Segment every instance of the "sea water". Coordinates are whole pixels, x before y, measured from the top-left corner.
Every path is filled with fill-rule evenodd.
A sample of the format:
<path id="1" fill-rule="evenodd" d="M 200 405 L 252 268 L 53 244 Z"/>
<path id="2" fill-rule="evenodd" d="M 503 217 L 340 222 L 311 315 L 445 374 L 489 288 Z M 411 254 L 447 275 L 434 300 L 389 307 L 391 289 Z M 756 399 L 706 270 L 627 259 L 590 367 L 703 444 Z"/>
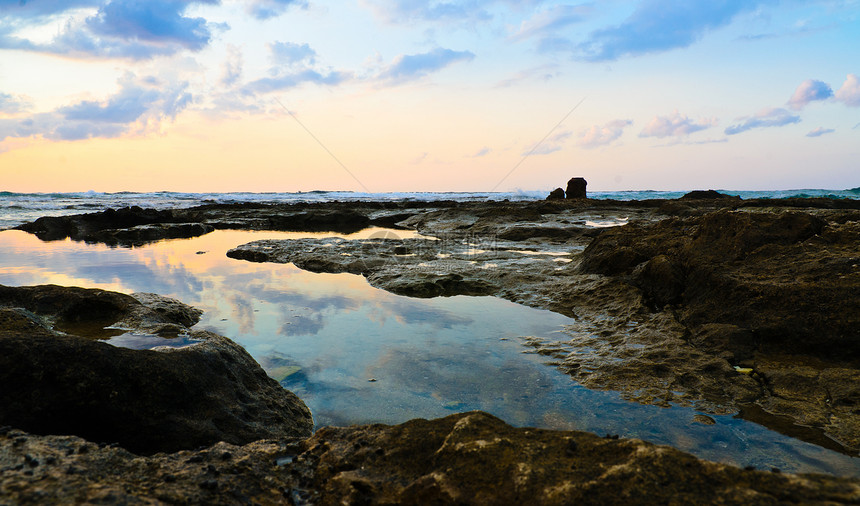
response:
<path id="1" fill-rule="evenodd" d="M 570 321 L 563 316 L 491 297 L 407 298 L 370 287 L 364 278 L 349 274 L 313 274 L 290 265 L 251 263 L 226 257 L 227 249 L 257 239 L 290 239 L 328 235 L 284 232 L 217 231 L 197 238 L 163 241 L 137 248 L 120 248 L 64 240 L 45 243 L 24 232 L 0 231 L 0 284 L 19 286 L 49 283 L 107 289 L 125 293 L 150 292 L 173 297 L 205 311 L 197 328 L 215 331 L 240 343 L 278 382 L 297 393 L 311 407 L 317 426 L 380 422 L 399 423 L 416 417 L 431 418 L 474 409 L 486 410 L 513 425 L 580 430 L 638 438 L 675 447 L 710 460 L 761 468 L 860 476 L 860 460 L 839 452 L 839 446 L 815 431 L 803 441 L 733 415 L 711 416 L 712 426 L 695 422 L 698 411 L 688 407 L 661 408 L 624 401 L 617 392 L 590 390 L 580 386 L 522 345 L 527 336 L 551 337 Z M 171 194 L 54 194 L 30 198 L 30 213 L 40 214 L 38 199 L 49 200 L 61 214 L 126 205 L 161 208 L 196 205 L 205 201 L 253 201 L 244 194 Z M 293 201 L 301 194 L 251 194 L 258 202 Z M 434 194 L 446 199 L 486 199 L 488 194 Z M 498 200 L 539 198 L 522 194 L 492 194 Z M 355 239 L 385 231 L 373 229 L 343 237 Z M 9 223 L 21 219 L 14 212 L 4 214 Z M 330 198 L 315 193 L 309 200 Z M 801 434 L 781 427 L 774 427 L 789 434 Z M 388 233 L 403 236 L 403 230 Z"/>
<path id="2" fill-rule="evenodd" d="M 271 204 L 288 203 L 371 200 L 382 201 L 432 201 L 447 200 L 464 201 L 509 200 L 514 201 L 543 200 L 550 190 L 534 191 L 492 192 L 403 192 L 373 193 L 338 191 L 287 192 L 279 193 L 233 193 L 127 192 L 109 193 L 97 192 L 45 193 L 20 193 L 0 191 L 0 231 L 45 216 L 58 216 L 100 211 L 110 208 L 133 206 L 158 209 L 185 208 L 203 204 L 248 202 Z M 845 190 L 808 189 L 780 191 L 741 191 L 719 190 L 724 193 L 745 199 L 758 198 L 820 197 L 860 199 L 860 188 Z M 672 199 L 684 195 L 687 191 L 616 191 L 612 192 L 589 192 L 589 198 L 619 200 Z"/>

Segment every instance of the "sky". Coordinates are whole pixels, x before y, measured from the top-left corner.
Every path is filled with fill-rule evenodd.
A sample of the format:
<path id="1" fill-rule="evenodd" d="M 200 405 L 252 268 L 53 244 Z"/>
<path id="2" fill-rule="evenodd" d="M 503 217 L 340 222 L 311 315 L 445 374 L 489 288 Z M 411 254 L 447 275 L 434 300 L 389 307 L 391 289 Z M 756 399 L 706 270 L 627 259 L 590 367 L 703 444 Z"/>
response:
<path id="1" fill-rule="evenodd" d="M 570 177 L 586 177 L 590 190 L 750 190 L 860 187 L 860 0 L 660 0 L 573 2 L 530 0 L 352 0 L 0 0 L 0 191 L 31 192 L 99 191 L 284 192 L 316 190 L 393 191 L 535 191 L 564 186 Z"/>

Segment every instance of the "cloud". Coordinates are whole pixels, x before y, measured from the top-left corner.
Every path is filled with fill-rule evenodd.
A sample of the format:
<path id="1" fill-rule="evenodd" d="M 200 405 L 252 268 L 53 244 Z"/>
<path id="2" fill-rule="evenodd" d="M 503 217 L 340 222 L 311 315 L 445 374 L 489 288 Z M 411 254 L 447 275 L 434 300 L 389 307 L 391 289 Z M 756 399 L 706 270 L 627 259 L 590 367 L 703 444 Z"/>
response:
<path id="1" fill-rule="evenodd" d="M 815 129 L 806 134 L 807 137 L 818 137 L 827 134 L 835 132 L 835 130 L 833 129 L 826 129 L 822 127 L 819 127 Z"/>
<path id="2" fill-rule="evenodd" d="M 459 61 L 472 61 L 476 55 L 468 51 L 456 51 L 444 48 L 437 48 L 429 52 L 410 55 L 401 55 L 395 58 L 393 62 L 389 67 L 382 71 L 379 77 L 385 80 L 396 82 L 403 82 L 421 78 L 432 72 L 440 70 Z"/>
<path id="3" fill-rule="evenodd" d="M 419 20 L 428 21 L 485 21 L 493 18 L 485 8 L 489 1 L 473 0 L 460 2 L 433 0 L 426 1 L 416 0 L 365 0 L 363 3 L 372 9 L 377 16 L 390 23 L 396 23 Z"/>
<path id="4" fill-rule="evenodd" d="M 540 66 L 534 67 L 521 71 L 506 79 L 498 83 L 495 87 L 500 88 L 509 87 L 522 82 L 538 80 L 541 81 L 548 81 L 562 74 L 558 69 L 560 65 L 554 64 L 546 64 Z"/>
<path id="5" fill-rule="evenodd" d="M 821 81 L 811 79 L 807 79 L 799 85 L 790 99 L 787 104 L 794 110 L 800 110 L 813 101 L 825 100 L 833 96 L 833 91 L 829 85 Z"/>
<path id="6" fill-rule="evenodd" d="M 203 18 L 185 16 L 186 9 L 195 4 L 217 4 L 220 0 L 103 0 L 99 2 L 89 1 L 72 1 L 65 5 L 50 1 L 38 8 L 17 10 L 6 5 L 3 9 L 5 16 L 0 23 L 0 48 L 28 50 L 82 58 L 114 58 L 147 59 L 156 56 L 174 54 L 182 50 L 199 51 L 208 45 L 212 38 L 212 29 L 217 26 L 209 23 Z M 94 14 L 84 18 L 69 15 L 62 29 L 52 41 L 43 43 L 16 36 L 14 31 L 21 26 L 36 26 L 40 23 L 46 23 L 75 7 L 99 7 Z M 25 7 L 43 2 L 32 0 L 28 2 L 21 2 Z"/>
<path id="7" fill-rule="evenodd" d="M 683 137 L 695 132 L 709 128 L 717 124 L 716 118 L 708 119 L 702 119 L 697 122 L 692 120 L 685 115 L 681 115 L 676 111 L 668 116 L 655 116 L 645 127 L 640 133 L 638 137 L 652 137 L 663 138 L 672 136 L 677 137 Z"/>
<path id="8" fill-rule="evenodd" d="M 539 155 L 546 155 L 561 150 L 565 141 L 572 136 L 572 132 L 568 131 L 564 131 L 545 139 L 538 144 L 532 147 L 529 151 L 522 153 L 522 156 Z"/>
<path id="9" fill-rule="evenodd" d="M 469 155 L 467 155 L 467 157 L 472 158 L 477 158 L 485 156 L 489 154 L 492 150 L 488 147 L 485 146 L 473 154 Z"/>
<path id="10" fill-rule="evenodd" d="M 73 9 L 84 7 L 96 7 L 104 3 L 105 0 L 0 0 L 0 13 L 5 20 L 15 19 L 18 20 L 41 20 L 45 18 L 57 15 Z"/>
<path id="11" fill-rule="evenodd" d="M 0 114 L 14 114 L 22 112 L 29 108 L 30 104 L 19 97 L 14 96 L 10 94 L 0 92 Z"/>
<path id="12" fill-rule="evenodd" d="M 101 101 L 83 101 L 48 112 L 36 114 L 22 119 L 0 121 L 0 141 L 8 137 L 24 137 L 39 136 L 55 140 L 78 140 L 97 137 L 106 138 L 118 137 L 135 127 L 144 129 L 148 126 L 152 127 L 168 119 L 172 120 L 192 102 L 192 95 L 187 91 L 188 83 L 164 83 L 157 79 L 141 78 L 128 74 L 121 79 L 119 92 Z"/>
<path id="13" fill-rule="evenodd" d="M 286 42 L 276 42 L 268 44 L 272 59 L 276 64 L 283 65 L 293 65 L 299 63 L 305 63 L 311 65 L 315 64 L 317 54 L 307 43 L 303 44 L 298 44 Z"/>
<path id="14" fill-rule="evenodd" d="M 294 5 L 302 8 L 307 7 L 307 2 L 300 0 L 253 0 L 248 3 L 247 10 L 253 17 L 260 20 L 264 20 L 279 16 L 285 12 L 289 7 Z"/>
<path id="15" fill-rule="evenodd" d="M 529 19 L 522 22 L 518 30 L 509 38 L 512 40 L 522 40 L 536 36 L 543 36 L 568 26 L 582 21 L 587 13 L 591 11 L 591 7 L 584 5 L 557 5 L 549 9 L 539 12 Z"/>
<path id="16" fill-rule="evenodd" d="M 623 133 L 624 128 L 632 124 L 631 120 L 615 120 L 602 125 L 595 125 L 588 129 L 580 133 L 578 145 L 590 149 L 609 144 L 619 138 Z"/>
<path id="17" fill-rule="evenodd" d="M 243 56 L 241 51 L 238 47 L 228 43 L 226 50 L 227 50 L 227 58 L 222 64 L 222 74 L 220 79 L 220 83 L 225 86 L 231 86 L 237 83 L 241 78 L 243 70 Z"/>
<path id="18" fill-rule="evenodd" d="M 744 121 L 740 124 L 727 127 L 724 131 L 726 135 L 735 135 L 751 129 L 758 128 L 778 127 L 800 122 L 800 117 L 792 114 L 784 108 L 767 108 L 760 111 L 752 117 L 740 118 Z"/>
<path id="19" fill-rule="evenodd" d="M 623 56 L 632 56 L 686 47 L 700 39 L 705 32 L 726 25 L 739 13 L 753 9 L 762 1 L 739 0 L 644 0 L 631 16 L 620 25 L 595 31 L 591 33 L 588 39 L 577 47 L 580 56 L 591 61 L 608 61 L 615 60 Z"/>
<path id="20" fill-rule="evenodd" d="M 313 68 L 317 61 L 317 53 L 307 44 L 299 44 L 278 41 L 268 44 L 271 59 L 275 65 L 268 70 L 270 77 L 261 78 L 245 84 L 240 91 L 244 98 L 253 97 L 254 95 L 275 92 L 296 87 L 306 83 L 330 86 L 338 85 L 353 78 L 353 73 L 328 69 Z M 243 109 L 248 110 L 248 105 L 240 98 L 238 103 L 243 103 Z"/>
<path id="21" fill-rule="evenodd" d="M 140 41 L 159 44 L 176 44 L 191 50 L 199 50 L 208 44 L 211 34 L 205 19 L 197 17 L 193 18 L 184 16 L 184 12 L 191 3 L 201 3 L 208 4 L 217 3 L 217 0 L 197 0 L 193 2 L 178 0 L 113 0 L 100 8 L 97 15 L 86 20 L 86 25 L 95 36 L 105 36 L 124 41 Z"/>
<path id="22" fill-rule="evenodd" d="M 346 72 L 332 71 L 325 74 L 312 69 L 305 69 L 294 73 L 289 73 L 272 77 L 259 79 L 246 84 L 243 89 L 246 94 L 268 93 L 293 88 L 305 83 L 312 83 L 331 86 L 339 84 L 351 78 L 351 74 Z"/>
<path id="23" fill-rule="evenodd" d="M 835 92 L 835 99 L 851 107 L 860 107 L 860 80 L 856 74 L 848 74 L 845 81 L 840 88 L 840 89 Z"/>

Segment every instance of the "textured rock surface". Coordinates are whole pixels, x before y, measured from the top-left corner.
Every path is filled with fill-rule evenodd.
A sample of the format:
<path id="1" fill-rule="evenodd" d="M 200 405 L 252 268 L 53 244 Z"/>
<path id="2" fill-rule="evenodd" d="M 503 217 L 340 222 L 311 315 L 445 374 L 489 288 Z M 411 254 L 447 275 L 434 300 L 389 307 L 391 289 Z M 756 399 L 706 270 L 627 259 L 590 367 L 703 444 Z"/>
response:
<path id="1" fill-rule="evenodd" d="M 525 343 L 585 386 L 618 390 L 627 399 L 662 405 L 680 403 L 715 413 L 736 412 L 754 401 L 770 411 L 822 429 L 850 451 L 860 450 L 860 415 L 856 380 L 860 298 L 857 211 L 829 209 L 851 203 L 811 202 L 805 211 L 792 201 L 784 208 L 762 207 L 760 202 L 697 198 L 692 200 L 663 202 L 655 208 L 594 207 L 549 201 L 524 206 L 501 203 L 491 206 L 446 207 L 411 217 L 399 223 L 441 239 L 347 241 L 339 239 L 255 242 L 235 248 L 228 255 L 254 261 L 290 262 L 314 272 L 349 272 L 364 275 L 372 285 L 403 295 L 425 297 L 463 294 L 500 296 L 519 303 L 550 309 L 577 319 L 557 340 L 527 338 Z M 821 374 L 805 372 L 806 384 L 773 372 L 813 363 Z M 777 396 L 770 380 L 785 384 Z M 768 372 L 755 362 L 763 363 L 767 352 Z M 800 387 L 813 381 L 817 387 Z"/>
<path id="2" fill-rule="evenodd" d="M 485 413 L 471 412 L 434 420 L 415 420 L 396 426 L 377 425 L 322 429 L 308 440 L 259 441 L 242 447 L 221 443 L 198 451 L 138 457 L 119 448 L 98 446 L 73 437 L 38 437 L 7 428 L 0 437 L 0 498 L 18 504 L 65 502 L 144 504 L 162 503 L 205 504 L 621 504 L 689 503 L 704 504 L 850 503 L 860 501 L 860 485 L 857 481 L 816 475 L 790 475 L 767 470 L 748 470 L 702 461 L 679 451 L 635 440 L 604 438 L 581 432 L 514 428 Z"/>
<path id="3" fill-rule="evenodd" d="M 687 346 L 745 368 L 762 388 L 755 402 L 772 412 L 791 416 L 801 424 L 819 427 L 856 452 L 860 445 L 860 327 L 860 226 L 857 212 L 817 215 L 798 212 L 719 211 L 694 218 L 666 220 L 653 225 L 629 226 L 606 231 L 588 246 L 583 255 L 582 270 L 610 275 L 640 288 L 648 305 L 670 312 L 688 330 Z"/>
<path id="4" fill-rule="evenodd" d="M 309 411 L 302 401 L 266 375 L 262 368 L 238 345 L 224 337 L 208 332 L 189 332 L 187 327 L 197 322 L 200 312 L 177 301 L 148 294 L 130 296 L 111 292 L 50 286 L 0 288 L 0 423 L 42 434 L 75 434 L 97 442 L 118 443 L 130 451 L 145 453 L 193 448 L 221 441 L 244 443 L 267 437 L 308 436 L 314 424 Z M 103 328 L 109 326 L 170 337 L 182 334 L 197 342 L 186 347 L 134 350 L 116 347 L 91 337 L 107 337 Z"/>

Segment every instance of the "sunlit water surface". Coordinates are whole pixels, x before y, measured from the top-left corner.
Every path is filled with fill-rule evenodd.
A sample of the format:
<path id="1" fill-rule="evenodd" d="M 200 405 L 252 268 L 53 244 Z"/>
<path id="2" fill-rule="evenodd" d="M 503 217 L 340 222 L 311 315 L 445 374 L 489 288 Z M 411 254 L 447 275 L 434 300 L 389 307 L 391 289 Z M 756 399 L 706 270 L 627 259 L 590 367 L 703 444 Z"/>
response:
<path id="1" fill-rule="evenodd" d="M 359 275 L 308 273 L 291 265 L 250 263 L 225 257 L 228 249 L 253 240 L 297 238 L 332 234 L 219 231 L 194 239 L 165 241 L 132 249 L 65 241 L 43 242 L 21 231 L 0 231 L 0 285 L 54 284 L 100 288 L 126 293 L 151 292 L 173 297 L 206 311 L 197 328 L 215 331 L 241 343 L 280 384 L 297 393 L 312 409 L 317 426 L 375 422 L 398 423 L 417 417 L 432 418 L 469 410 L 483 409 L 514 425 L 577 430 L 639 438 L 673 446 L 710 460 L 761 468 L 860 476 L 860 460 L 786 436 L 734 416 L 710 416 L 716 423 L 710 426 L 692 421 L 697 411 L 683 407 L 662 408 L 623 401 L 617 393 L 590 390 L 580 386 L 522 346 L 522 336 L 549 336 L 570 321 L 563 316 L 490 297 L 465 297 L 419 299 L 397 296 L 372 287 Z M 150 348 L 153 343 L 131 334 L 112 341 L 129 347 Z M 346 238 L 378 236 L 384 231 L 367 230 Z"/>

